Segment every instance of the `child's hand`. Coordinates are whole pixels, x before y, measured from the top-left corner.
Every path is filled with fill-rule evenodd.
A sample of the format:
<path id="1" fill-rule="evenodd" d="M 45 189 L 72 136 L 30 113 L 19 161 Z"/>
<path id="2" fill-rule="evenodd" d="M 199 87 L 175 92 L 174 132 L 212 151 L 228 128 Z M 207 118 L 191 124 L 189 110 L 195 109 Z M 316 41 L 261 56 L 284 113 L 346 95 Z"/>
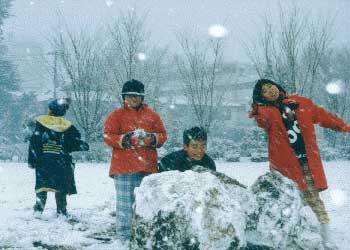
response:
<path id="1" fill-rule="evenodd" d="M 144 143 L 145 146 L 149 146 L 154 147 L 156 146 L 156 138 L 155 134 L 151 133 L 146 133 L 146 137 L 143 139 Z"/>
<path id="2" fill-rule="evenodd" d="M 136 136 L 135 131 L 132 131 L 128 133 L 123 136 L 122 141 L 122 146 L 126 148 L 131 147 L 138 145 L 139 141 L 138 136 Z"/>

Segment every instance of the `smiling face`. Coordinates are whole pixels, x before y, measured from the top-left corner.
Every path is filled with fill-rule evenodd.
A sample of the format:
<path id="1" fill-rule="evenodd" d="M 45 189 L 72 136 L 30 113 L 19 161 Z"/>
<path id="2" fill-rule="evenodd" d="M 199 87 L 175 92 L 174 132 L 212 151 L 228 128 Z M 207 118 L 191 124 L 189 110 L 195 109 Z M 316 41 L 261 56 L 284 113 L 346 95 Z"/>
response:
<path id="1" fill-rule="evenodd" d="M 183 145 L 183 149 L 186 151 L 187 155 L 191 160 L 195 160 L 197 161 L 201 160 L 206 152 L 207 148 L 207 142 L 203 140 L 191 140 L 188 145 L 186 144 Z"/>
<path id="2" fill-rule="evenodd" d="M 141 106 L 142 104 L 142 96 L 138 95 L 125 95 L 125 101 L 129 106 L 133 108 L 137 108 Z"/>
<path id="3" fill-rule="evenodd" d="M 276 101 L 279 97 L 279 89 L 275 85 L 267 83 L 268 84 L 264 84 L 262 87 L 261 93 L 265 100 L 271 102 Z"/>

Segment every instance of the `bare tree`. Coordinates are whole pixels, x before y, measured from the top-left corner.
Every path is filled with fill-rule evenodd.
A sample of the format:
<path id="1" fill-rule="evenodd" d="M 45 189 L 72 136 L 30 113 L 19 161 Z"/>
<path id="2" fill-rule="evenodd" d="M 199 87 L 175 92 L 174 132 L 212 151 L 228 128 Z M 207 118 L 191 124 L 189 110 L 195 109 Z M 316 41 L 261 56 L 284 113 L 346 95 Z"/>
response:
<path id="1" fill-rule="evenodd" d="M 319 93 L 325 100 L 325 104 L 327 109 L 341 117 L 346 121 L 348 121 L 350 114 L 350 72 L 348 66 L 350 63 L 350 47 L 343 46 L 343 47 L 331 50 L 328 51 L 327 56 L 321 63 L 322 70 L 325 81 Z M 324 132 L 328 139 L 330 146 L 342 145 L 340 146 L 349 145 L 348 140 L 349 142 L 348 135 L 347 137 L 343 135 L 329 130 L 325 130 Z M 327 83 L 337 84 L 340 88 L 339 93 L 335 94 L 330 94 L 325 91 Z"/>
<path id="2" fill-rule="evenodd" d="M 313 22 L 311 17 L 300 9 L 297 5 L 287 6 L 280 5 L 277 22 L 272 20 L 270 15 L 266 15 L 263 20 L 262 32 L 259 34 L 257 39 L 252 39 L 253 42 L 245 42 L 246 51 L 254 65 L 260 78 L 272 78 L 283 84 L 287 91 L 291 93 L 295 93 L 313 95 L 314 87 L 317 83 L 320 67 L 320 63 L 330 45 L 331 40 L 332 20 L 326 17 L 319 18 L 320 22 Z"/>
<path id="3" fill-rule="evenodd" d="M 108 46 L 108 61 L 112 74 L 112 92 L 115 93 L 120 103 L 122 102 L 120 93 L 124 82 L 133 78 L 140 80 L 145 83 L 147 93 L 146 98 L 147 102 L 156 110 L 158 103 L 159 92 L 164 76 L 163 71 L 165 67 L 165 61 L 167 53 L 167 48 L 160 48 L 151 45 L 150 38 L 150 34 L 146 29 L 147 13 L 139 14 L 134 10 L 131 10 L 125 13 L 120 12 L 113 24 L 109 26 L 109 31 L 111 36 L 109 45 Z"/>
<path id="4" fill-rule="evenodd" d="M 208 131 L 209 131 L 215 119 L 215 115 L 221 102 L 221 97 L 222 93 L 218 91 L 218 86 L 222 79 L 223 75 L 221 71 L 223 70 L 223 46 L 224 40 L 220 39 L 208 38 L 207 40 L 199 39 L 199 37 L 192 37 L 188 32 L 177 33 L 177 39 L 182 49 L 183 55 L 176 55 L 175 60 L 177 66 L 177 70 L 184 85 L 184 92 L 190 104 L 200 126 L 204 127 Z"/>
<path id="5" fill-rule="evenodd" d="M 94 140 L 102 130 L 103 104 L 107 97 L 105 89 L 107 84 L 107 79 L 104 68 L 105 67 L 104 54 L 101 50 L 101 44 L 95 36 L 88 35 L 83 31 L 77 32 L 73 34 L 66 26 L 65 30 L 58 31 L 54 36 L 52 40 L 53 46 L 57 51 L 58 55 L 58 61 L 64 70 L 64 72 L 55 72 L 64 74 L 65 82 L 65 90 L 72 99 L 72 108 L 75 119 L 84 132 L 85 138 L 88 141 Z"/>
<path id="6" fill-rule="evenodd" d="M 325 58 L 329 49 L 332 39 L 332 31 L 333 20 L 330 19 L 320 20 L 320 21 L 316 23 L 311 23 L 307 28 L 308 37 L 303 51 L 301 62 L 301 66 L 303 70 L 300 71 L 300 76 L 299 93 L 302 95 L 307 95 L 311 97 L 315 96 L 315 88 L 316 86 L 320 87 L 322 81 L 323 83 L 322 75 L 320 71 L 322 62 Z"/>
<path id="7" fill-rule="evenodd" d="M 0 2 L 0 40 L 1 42 L 3 33 L 2 26 L 5 18 L 11 17 L 10 16 L 9 10 L 12 4 L 13 0 L 3 0 L 1 1 Z"/>

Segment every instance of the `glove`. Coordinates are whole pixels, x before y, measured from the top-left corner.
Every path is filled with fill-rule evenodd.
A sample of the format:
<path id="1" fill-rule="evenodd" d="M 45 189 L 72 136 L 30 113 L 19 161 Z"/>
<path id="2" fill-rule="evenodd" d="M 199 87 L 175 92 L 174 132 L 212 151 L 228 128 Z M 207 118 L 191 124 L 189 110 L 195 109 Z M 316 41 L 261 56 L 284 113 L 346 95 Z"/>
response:
<path id="1" fill-rule="evenodd" d="M 156 147 L 156 142 L 157 142 L 155 134 L 151 133 L 146 133 L 146 137 L 143 140 L 144 145 L 147 146 L 152 147 Z"/>
<path id="2" fill-rule="evenodd" d="M 130 132 L 124 135 L 122 139 L 122 147 L 126 148 L 138 145 L 139 144 L 139 140 L 137 136 L 136 136 L 134 131 Z"/>

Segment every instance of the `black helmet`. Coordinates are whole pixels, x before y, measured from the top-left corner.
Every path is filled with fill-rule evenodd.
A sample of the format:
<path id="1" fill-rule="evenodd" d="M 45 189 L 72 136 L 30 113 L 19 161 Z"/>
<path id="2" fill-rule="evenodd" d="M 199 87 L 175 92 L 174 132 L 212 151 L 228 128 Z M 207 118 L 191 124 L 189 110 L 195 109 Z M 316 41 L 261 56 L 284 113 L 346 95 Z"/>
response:
<path id="1" fill-rule="evenodd" d="M 133 95 L 144 96 L 144 84 L 138 80 L 132 79 L 123 84 L 122 93 L 121 92 L 124 101 L 125 95 Z"/>
<path id="2" fill-rule="evenodd" d="M 50 110 L 52 115 L 55 116 L 64 116 L 66 112 L 69 108 L 69 105 L 71 101 L 70 98 L 61 98 L 53 100 L 49 103 L 48 107 Z"/>

